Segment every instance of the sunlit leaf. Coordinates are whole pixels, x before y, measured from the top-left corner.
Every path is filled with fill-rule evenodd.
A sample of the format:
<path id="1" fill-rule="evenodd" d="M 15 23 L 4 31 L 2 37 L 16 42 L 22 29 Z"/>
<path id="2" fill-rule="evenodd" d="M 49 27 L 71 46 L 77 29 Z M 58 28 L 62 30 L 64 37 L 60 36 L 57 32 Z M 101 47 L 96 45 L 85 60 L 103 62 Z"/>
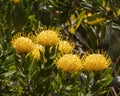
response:
<path id="1" fill-rule="evenodd" d="M 80 25 L 82 21 L 85 16 L 86 11 L 82 11 L 79 15 L 76 21 L 76 25 L 75 30 L 77 30 Z"/>

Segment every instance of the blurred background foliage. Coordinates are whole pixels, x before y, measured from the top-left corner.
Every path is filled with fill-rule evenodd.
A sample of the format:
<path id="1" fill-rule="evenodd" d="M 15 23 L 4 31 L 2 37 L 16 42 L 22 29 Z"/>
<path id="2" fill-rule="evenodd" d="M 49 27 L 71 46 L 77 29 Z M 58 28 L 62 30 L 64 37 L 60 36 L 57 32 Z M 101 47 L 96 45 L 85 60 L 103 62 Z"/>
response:
<path id="1" fill-rule="evenodd" d="M 37 28 L 42 28 L 46 25 L 46 28 L 54 27 L 58 27 L 63 35 L 63 39 L 72 40 L 75 44 L 75 48 L 74 52 L 76 52 L 80 54 L 84 53 L 84 51 L 89 50 L 93 50 L 102 49 L 108 52 L 108 53 L 111 57 L 113 62 L 112 65 L 113 70 L 111 74 L 112 74 L 112 76 L 116 78 L 120 73 L 120 66 L 119 68 L 120 60 L 120 4 L 119 0 L 0 0 L 0 65 L 0 95 L 3 96 L 21 96 L 18 91 L 18 95 L 9 95 L 14 89 L 10 86 L 14 86 L 14 88 L 18 87 L 20 87 L 14 84 L 12 85 L 10 82 L 15 79 L 18 80 L 13 76 L 16 74 L 15 70 L 15 66 L 13 66 L 16 62 L 18 63 L 19 61 L 15 61 L 14 59 L 18 60 L 19 57 L 15 56 L 15 54 L 13 54 L 13 49 L 10 42 L 15 34 L 19 32 L 23 32 L 26 34 L 30 33 L 35 34 L 35 30 L 37 30 Z M 24 78 L 22 77 L 21 77 L 20 73 L 16 73 L 19 75 L 17 75 L 19 79 Z M 70 95 L 62 95 L 63 93 L 62 92 L 60 96 L 74 96 L 74 94 Z M 62 88 L 58 89 L 59 90 L 65 90 L 63 86 Z M 22 96 L 26 96 L 30 93 L 26 93 L 26 94 Z M 48 94 L 43 93 L 44 95 L 45 96 L 49 95 Z M 50 95 L 51 96 L 57 96 L 59 95 Z M 35 96 L 40 96 L 40 94 L 39 94 Z M 18 88 L 19 90 L 20 91 L 22 89 Z M 77 89 L 72 88 L 76 91 Z M 30 95 L 28 96 L 33 96 L 34 95 Z M 54 87 L 56 88 L 55 84 Z M 77 84 L 77 79 L 76 82 Z"/>

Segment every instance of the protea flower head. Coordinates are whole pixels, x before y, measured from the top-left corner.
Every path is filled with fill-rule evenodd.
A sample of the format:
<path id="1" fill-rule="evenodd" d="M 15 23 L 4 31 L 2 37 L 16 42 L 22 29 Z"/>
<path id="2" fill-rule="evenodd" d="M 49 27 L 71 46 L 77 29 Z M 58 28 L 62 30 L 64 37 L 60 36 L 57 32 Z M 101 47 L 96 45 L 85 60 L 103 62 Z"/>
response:
<path id="1" fill-rule="evenodd" d="M 93 53 L 87 52 L 85 53 L 82 58 L 83 66 L 83 67 L 85 70 L 94 71 L 98 71 L 103 70 L 107 68 L 108 68 L 112 61 L 111 60 L 111 59 L 105 51 L 104 53 L 104 51 L 100 53 L 100 51 L 96 52 L 98 53 L 91 52 Z"/>
<path id="2" fill-rule="evenodd" d="M 82 63 L 80 59 L 77 55 L 71 54 L 66 54 L 64 55 L 58 60 L 56 66 L 57 64 L 57 68 L 63 70 L 63 71 L 71 73 L 74 72 L 80 71 L 82 68 Z"/>
<path id="3" fill-rule="evenodd" d="M 72 51 L 74 47 L 74 46 L 67 41 L 63 40 L 65 41 L 59 41 L 58 45 L 59 43 L 59 49 L 62 54 L 65 54 L 72 53 Z"/>
<path id="4" fill-rule="evenodd" d="M 11 40 L 12 45 L 15 49 L 18 54 L 26 54 L 32 51 L 34 48 L 35 47 L 33 42 L 30 38 L 23 36 L 20 36 L 13 38 L 12 42 Z M 17 35 L 16 34 L 16 36 L 17 36 Z"/>
<path id="5" fill-rule="evenodd" d="M 43 31 L 38 34 L 37 33 L 36 42 L 39 44 L 45 46 L 50 46 L 57 45 L 57 44 L 59 40 L 59 35 L 56 31 L 52 30 L 43 30 Z"/>

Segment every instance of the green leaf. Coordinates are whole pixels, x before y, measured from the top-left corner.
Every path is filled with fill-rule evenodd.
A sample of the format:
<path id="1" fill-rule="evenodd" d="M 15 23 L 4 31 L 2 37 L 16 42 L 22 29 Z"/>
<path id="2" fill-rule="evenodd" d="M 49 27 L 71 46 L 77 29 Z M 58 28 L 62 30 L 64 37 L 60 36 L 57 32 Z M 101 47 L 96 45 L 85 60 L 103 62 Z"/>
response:
<path id="1" fill-rule="evenodd" d="M 85 15 L 86 11 L 83 10 L 79 15 L 76 21 L 76 25 L 75 30 L 77 30 L 81 23 L 86 14 Z"/>
<path id="2" fill-rule="evenodd" d="M 105 78 L 109 76 L 111 74 L 112 68 L 109 68 L 107 69 L 101 73 L 101 78 Z"/>
<path id="3" fill-rule="evenodd" d="M 32 21 L 35 19 L 35 15 L 32 15 L 28 16 L 28 19 Z"/>
<path id="4" fill-rule="evenodd" d="M 12 75 L 17 71 L 15 70 L 11 70 L 5 73 L 2 74 L 6 77 Z"/>

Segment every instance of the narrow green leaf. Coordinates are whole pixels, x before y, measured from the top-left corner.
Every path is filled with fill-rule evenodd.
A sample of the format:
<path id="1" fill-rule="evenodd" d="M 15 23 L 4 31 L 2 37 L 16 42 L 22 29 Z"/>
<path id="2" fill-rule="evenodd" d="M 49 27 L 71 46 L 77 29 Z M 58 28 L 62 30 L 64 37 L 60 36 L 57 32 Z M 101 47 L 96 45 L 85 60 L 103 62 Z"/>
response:
<path id="1" fill-rule="evenodd" d="M 77 30 L 81 23 L 85 15 L 86 11 L 82 11 L 79 15 L 76 21 L 76 25 L 75 30 Z"/>
<path id="2" fill-rule="evenodd" d="M 12 71 L 9 71 L 3 74 L 5 77 L 9 76 L 15 73 L 17 71 L 14 70 L 10 70 Z"/>

